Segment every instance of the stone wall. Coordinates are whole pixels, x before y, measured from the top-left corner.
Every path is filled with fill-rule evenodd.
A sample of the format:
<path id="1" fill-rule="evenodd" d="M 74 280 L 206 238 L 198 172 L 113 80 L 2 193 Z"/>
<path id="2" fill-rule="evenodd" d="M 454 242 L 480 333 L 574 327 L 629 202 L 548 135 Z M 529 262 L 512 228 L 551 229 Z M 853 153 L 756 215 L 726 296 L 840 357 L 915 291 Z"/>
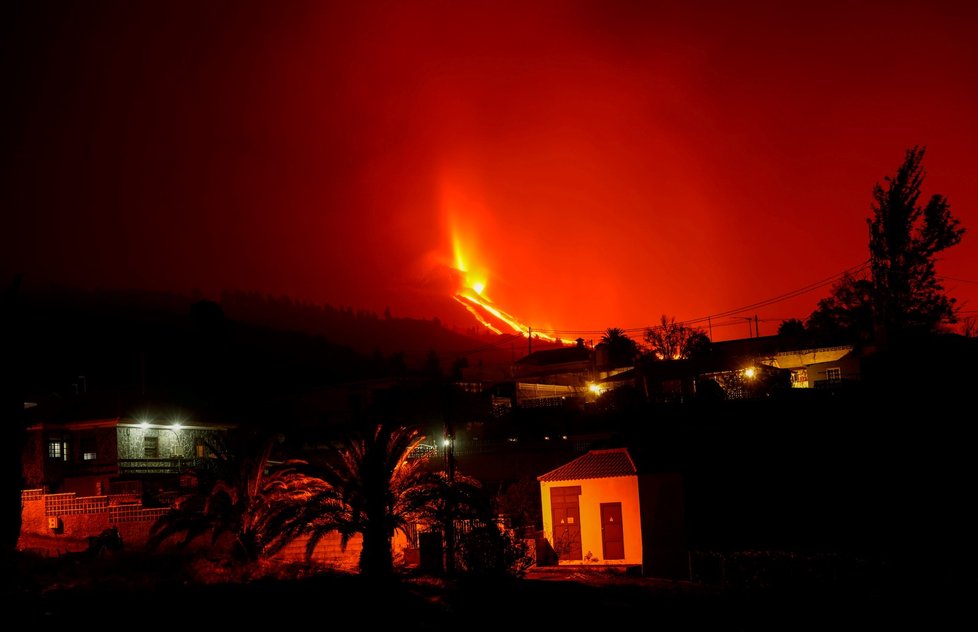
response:
<path id="1" fill-rule="evenodd" d="M 88 538 L 100 535 L 104 530 L 114 527 L 118 529 L 126 547 L 139 548 L 145 545 L 151 526 L 159 516 L 167 512 L 168 508 L 143 508 L 137 497 L 126 494 L 102 496 L 79 496 L 73 493 L 46 494 L 40 489 L 22 491 L 22 519 L 21 536 L 17 547 L 23 550 L 30 549 L 43 554 L 54 555 L 67 551 L 82 550 L 88 546 Z"/>
<path id="2" fill-rule="evenodd" d="M 341 536 L 337 533 L 330 533 L 319 541 L 311 559 L 314 563 L 339 570 L 354 572 L 359 569 L 359 558 L 362 547 L 362 537 L 358 535 L 351 538 L 344 549 L 341 545 Z M 271 559 L 287 562 L 305 562 L 306 548 L 309 537 L 303 537 L 292 542 Z"/>
<path id="3" fill-rule="evenodd" d="M 89 537 L 98 535 L 110 527 L 118 528 L 126 549 L 138 549 L 145 546 L 152 525 L 158 517 L 166 513 L 168 508 L 144 508 L 136 494 L 120 494 L 100 496 L 79 496 L 73 493 L 46 494 L 42 489 L 22 490 L 22 526 L 18 549 L 30 550 L 43 555 L 54 556 L 67 552 L 87 549 Z M 354 535 L 343 548 L 339 533 L 331 533 L 320 540 L 311 558 L 318 565 L 344 571 L 357 572 L 363 537 Z M 289 544 L 271 559 L 288 563 L 304 563 L 308 538 L 301 538 Z M 395 560 L 407 542 L 400 534 L 394 540 Z"/>

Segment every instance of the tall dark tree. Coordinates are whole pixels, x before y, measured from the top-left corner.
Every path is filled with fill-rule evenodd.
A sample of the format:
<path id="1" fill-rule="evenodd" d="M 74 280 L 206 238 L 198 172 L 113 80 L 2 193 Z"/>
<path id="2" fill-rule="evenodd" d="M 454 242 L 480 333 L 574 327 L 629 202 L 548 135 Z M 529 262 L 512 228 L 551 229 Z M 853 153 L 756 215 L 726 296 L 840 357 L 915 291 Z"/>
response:
<path id="1" fill-rule="evenodd" d="M 636 342 L 628 336 L 626 332 L 622 329 L 617 327 L 612 327 L 607 329 L 601 338 L 600 345 L 604 345 L 607 350 L 608 355 L 608 359 L 612 366 L 625 366 L 632 363 L 638 351 L 638 346 Z"/>
<path id="2" fill-rule="evenodd" d="M 26 341 L 24 341 L 17 300 L 21 277 L 17 276 L 11 285 L 0 297 L 0 427 L 2 431 L 0 443 L 3 447 L 2 504 L 3 508 L 0 512 L 3 526 L 1 559 L 5 562 L 15 553 L 21 527 L 21 491 L 23 487 L 22 464 L 22 454 L 26 439 L 26 430 L 23 417 L 24 403 L 24 392 L 22 370 Z"/>
<path id="3" fill-rule="evenodd" d="M 936 255 L 960 242 L 965 230 L 950 212 L 950 205 L 944 196 L 934 193 L 924 205 L 920 205 L 921 187 L 926 175 L 921 163 L 925 153 L 925 147 L 916 146 L 906 151 L 905 158 L 894 176 L 885 178 L 885 186 L 877 183 L 873 191 L 872 218 L 867 220 L 870 234 L 869 247 L 871 260 L 874 325 L 877 342 L 884 345 L 892 340 L 909 334 L 935 332 L 942 324 L 956 322 L 954 299 L 946 296 L 935 272 Z"/>
<path id="4" fill-rule="evenodd" d="M 804 336 L 806 331 L 804 322 L 802 320 L 795 318 L 791 318 L 782 321 L 779 325 L 777 332 L 777 335 L 783 337 L 791 337 L 798 338 Z"/>
<path id="5" fill-rule="evenodd" d="M 435 378 L 441 378 L 443 374 L 442 370 L 440 357 L 435 349 L 430 349 L 427 354 L 422 369 L 422 374 L 428 377 Z"/>
<path id="6" fill-rule="evenodd" d="M 832 288 L 829 296 L 820 300 L 816 308 L 806 321 L 805 328 L 813 337 L 824 343 L 848 342 L 853 343 L 868 342 L 873 328 L 873 287 L 870 279 L 861 279 L 846 273 Z"/>

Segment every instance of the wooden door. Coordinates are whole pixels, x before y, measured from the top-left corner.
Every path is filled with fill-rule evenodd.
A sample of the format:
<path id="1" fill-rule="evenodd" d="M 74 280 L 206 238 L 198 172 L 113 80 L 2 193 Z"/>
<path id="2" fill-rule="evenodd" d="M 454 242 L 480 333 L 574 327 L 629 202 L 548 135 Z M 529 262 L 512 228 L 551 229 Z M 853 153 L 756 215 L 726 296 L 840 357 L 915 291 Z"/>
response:
<path id="1" fill-rule="evenodd" d="M 625 558 L 621 503 L 602 503 L 600 506 L 603 555 L 604 560 L 621 560 Z"/>
<path id="2" fill-rule="evenodd" d="M 551 488 L 551 503 L 553 526 L 553 540 L 552 544 L 559 560 L 582 560 L 583 556 L 580 523 L 580 515 L 579 496 L 581 492 L 581 486 L 573 486 L 571 487 L 557 487 Z"/>

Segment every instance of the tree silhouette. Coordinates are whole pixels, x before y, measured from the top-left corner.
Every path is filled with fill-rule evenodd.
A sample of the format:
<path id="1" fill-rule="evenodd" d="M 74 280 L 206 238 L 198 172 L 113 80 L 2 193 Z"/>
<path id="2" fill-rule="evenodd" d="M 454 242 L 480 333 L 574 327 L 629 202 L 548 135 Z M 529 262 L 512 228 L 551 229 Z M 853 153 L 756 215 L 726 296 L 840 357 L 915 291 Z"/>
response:
<path id="1" fill-rule="evenodd" d="M 270 537 L 262 530 L 263 521 L 262 508 L 270 501 L 266 496 L 278 488 L 274 485 L 276 474 L 269 470 L 269 460 L 274 446 L 282 440 L 282 435 L 248 434 L 238 436 L 236 442 L 217 442 L 209 446 L 214 456 L 197 469 L 198 487 L 192 492 L 178 498 L 169 512 L 158 518 L 151 528 L 147 546 L 157 548 L 170 539 L 181 537 L 177 545 L 184 547 L 201 537 L 209 535 L 213 546 L 226 533 L 233 537 L 232 553 L 238 558 L 247 561 L 256 560 L 262 553 L 262 542 Z"/>
<path id="2" fill-rule="evenodd" d="M 872 294 L 877 342 L 884 345 L 891 340 L 908 334 L 934 332 L 944 323 L 956 322 L 954 299 L 946 296 L 935 274 L 935 256 L 940 252 L 959 243 L 965 230 L 950 212 L 950 206 L 945 196 L 934 194 L 923 207 L 918 202 L 926 174 L 921 165 L 926 148 L 916 146 L 906 151 L 905 158 L 894 176 L 885 178 L 886 186 L 877 183 L 873 190 L 872 218 L 867 220 L 870 233 L 869 247 L 872 276 Z"/>
<path id="3" fill-rule="evenodd" d="M 687 359 L 704 351 L 709 347 L 710 342 L 708 337 L 702 330 L 680 323 L 676 323 L 674 317 L 670 319 L 663 314 L 659 325 L 648 327 L 645 332 L 645 341 L 651 356 L 656 359 L 663 360 L 670 360 Z"/>
<path id="4" fill-rule="evenodd" d="M 779 325 L 777 332 L 777 335 L 783 337 L 801 337 L 806 333 L 805 324 L 802 320 L 795 318 L 791 318 L 782 321 Z"/>
<path id="5" fill-rule="evenodd" d="M 23 365 L 27 343 L 24 339 L 18 300 L 18 292 L 23 276 L 18 275 L 0 297 L 0 425 L 3 429 L 0 442 L 3 452 L 2 499 L 3 541 L 0 555 L 5 563 L 14 554 L 21 528 L 21 491 L 23 487 L 22 459 L 26 438 L 26 426 L 23 417 L 24 404 Z"/>
<path id="6" fill-rule="evenodd" d="M 457 551 L 456 522 L 462 520 L 474 521 L 480 524 L 485 524 L 491 521 L 490 500 L 478 480 L 451 470 L 449 472 L 435 471 L 419 478 L 417 484 L 405 492 L 404 502 L 417 522 L 431 528 L 439 528 L 445 536 L 445 571 L 450 575 L 455 572 Z"/>
<path id="7" fill-rule="evenodd" d="M 806 322 L 805 329 L 817 339 L 823 342 L 849 342 L 854 343 L 868 341 L 872 333 L 873 321 L 873 312 L 872 308 L 873 292 L 872 282 L 867 279 L 859 279 L 847 273 L 833 287 L 829 296 L 820 300 Z"/>
<path id="8" fill-rule="evenodd" d="M 599 344 L 603 345 L 607 348 L 609 361 L 612 366 L 625 366 L 631 363 L 638 352 L 638 346 L 636 342 L 630 338 L 623 329 L 616 327 L 612 327 L 607 329 L 603 335 Z"/>
<path id="9" fill-rule="evenodd" d="M 440 357 L 435 349 L 429 349 L 422 368 L 422 374 L 428 377 L 435 378 L 442 378 L 442 370 Z"/>
<path id="10" fill-rule="evenodd" d="M 309 535 L 306 552 L 310 557 L 320 539 L 336 531 L 341 535 L 341 545 L 345 547 L 351 537 L 358 534 L 363 538 L 359 564 L 362 574 L 373 577 L 387 577 L 393 573 L 392 539 L 396 530 L 403 530 L 418 518 L 417 489 L 427 483 L 429 474 L 425 468 L 425 457 L 411 458 L 412 453 L 424 438 L 416 428 L 379 423 L 368 432 L 341 441 L 334 458 L 325 463 L 317 476 L 310 477 L 293 467 L 282 480 L 286 493 L 277 495 L 280 500 L 289 500 L 288 494 L 292 494 L 290 502 L 278 502 L 271 506 L 263 527 L 271 535 L 265 552 L 273 553 L 300 536 Z M 302 492 L 303 480 L 308 492 Z"/>

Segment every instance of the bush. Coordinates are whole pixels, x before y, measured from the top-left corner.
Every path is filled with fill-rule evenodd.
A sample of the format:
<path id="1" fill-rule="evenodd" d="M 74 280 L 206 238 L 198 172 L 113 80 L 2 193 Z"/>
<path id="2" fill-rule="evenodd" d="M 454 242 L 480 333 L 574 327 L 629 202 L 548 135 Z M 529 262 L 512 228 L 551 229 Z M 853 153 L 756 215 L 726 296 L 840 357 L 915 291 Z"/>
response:
<path id="1" fill-rule="evenodd" d="M 529 554 L 527 543 L 522 540 L 515 538 L 511 531 L 503 531 L 493 523 L 473 529 L 460 537 L 459 552 L 463 573 L 472 576 L 497 577 L 521 577 L 533 562 Z"/>

